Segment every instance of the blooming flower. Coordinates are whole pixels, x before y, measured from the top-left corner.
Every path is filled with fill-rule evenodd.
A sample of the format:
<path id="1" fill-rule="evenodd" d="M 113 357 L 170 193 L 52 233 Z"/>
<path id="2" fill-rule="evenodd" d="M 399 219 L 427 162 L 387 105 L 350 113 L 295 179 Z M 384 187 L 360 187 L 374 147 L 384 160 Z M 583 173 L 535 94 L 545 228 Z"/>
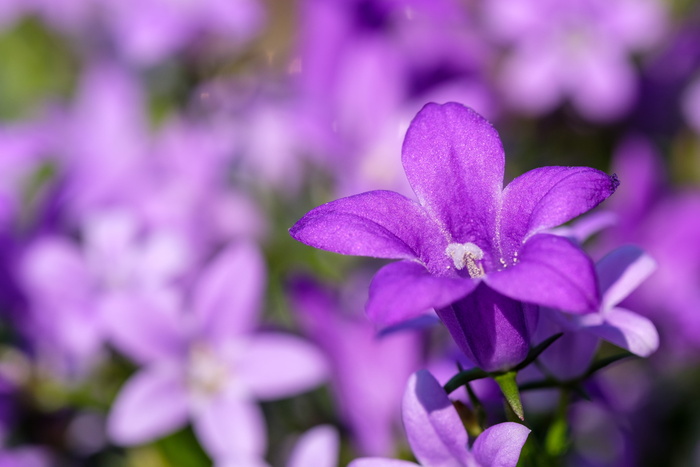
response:
<path id="1" fill-rule="evenodd" d="M 403 420 L 409 443 L 415 456 L 422 466 L 429 467 L 451 466 L 474 467 L 513 467 L 517 464 L 521 450 L 530 432 L 528 428 L 520 424 L 509 422 L 492 426 L 479 435 L 470 450 L 468 446 L 468 435 L 455 408 L 442 387 L 432 375 L 425 370 L 421 370 L 410 377 L 403 400 Z M 413 462 L 375 458 L 355 459 L 348 467 L 389 467 L 416 466 Z"/>
<path id="2" fill-rule="evenodd" d="M 250 244 L 229 247 L 202 273 L 194 286 L 191 315 L 182 315 L 170 308 L 168 303 L 150 301 L 144 297 L 148 310 L 133 297 L 120 303 L 113 302 L 109 326 L 115 346 L 145 366 L 124 385 L 113 406 L 108 421 L 108 433 L 114 442 L 124 445 L 141 444 L 179 429 L 191 418 L 196 435 L 216 462 L 241 462 L 245 465 L 260 465 L 266 442 L 263 416 L 255 401 L 274 399 L 299 393 L 321 382 L 326 372 L 325 361 L 314 347 L 297 337 L 275 332 L 253 333 L 263 284 L 263 264 L 259 253 Z"/>
<path id="3" fill-rule="evenodd" d="M 528 0 L 522 1 L 496 0 L 483 3 L 488 28 L 495 37 L 513 46 L 511 52 L 505 58 L 500 78 L 504 96 L 513 107 L 531 114 L 540 114 L 550 111 L 566 99 L 570 99 L 577 111 L 586 118 L 597 121 L 608 121 L 618 118 L 630 109 L 637 92 L 636 72 L 629 57 L 631 53 L 647 49 L 661 38 L 665 28 L 665 10 L 662 2 L 655 0 L 584 0 L 565 2 L 546 0 Z"/>
<path id="4" fill-rule="evenodd" d="M 700 235 L 700 221 L 697 214 L 700 210 L 700 191 L 695 188 L 672 190 L 664 178 L 662 159 L 648 140 L 639 137 L 625 141 L 616 152 L 613 163 L 616 169 L 631 183 L 622 190 L 610 206 L 619 219 L 615 226 L 603 232 L 600 239 L 605 247 L 628 243 L 638 244 L 658 262 L 658 269 L 653 279 L 628 300 L 630 306 L 655 322 L 664 338 L 664 348 L 682 353 L 689 352 L 696 355 L 700 345 L 700 322 L 697 310 L 700 303 L 700 290 L 697 285 L 700 274 L 700 245 L 696 240 Z"/>
<path id="5" fill-rule="evenodd" d="M 59 370 L 65 363 L 79 371 L 93 364 L 105 337 L 102 313 L 114 296 L 122 297 L 143 294 L 167 294 L 174 281 L 182 277 L 189 268 L 192 260 L 189 246 L 172 228 L 146 232 L 131 212 L 113 208 L 85 218 L 81 230 L 84 244 L 78 245 L 67 238 L 57 235 L 44 235 L 28 245 L 19 262 L 17 275 L 28 302 L 28 333 L 39 354 L 51 359 L 49 365 Z"/>
<path id="6" fill-rule="evenodd" d="M 504 152 L 496 130 L 473 110 L 456 103 L 442 105 L 428 104 L 418 114 L 408 129 L 403 147 L 403 165 L 418 202 L 391 191 L 373 191 L 337 200 L 313 209 L 290 229 L 292 237 L 311 246 L 339 253 L 401 260 L 383 267 L 372 280 L 366 309 L 370 319 L 383 326 L 392 325 L 419 316 L 433 306 L 460 346 L 475 363 L 484 363 L 493 370 L 509 365 L 523 354 L 493 359 L 495 338 L 507 346 L 528 347 L 530 314 L 519 302 L 534 303 L 580 313 L 597 310 L 599 302 L 593 264 L 583 251 L 568 239 L 545 232 L 591 209 L 612 194 L 618 184 L 617 178 L 587 167 L 545 167 L 533 170 L 517 178 L 503 190 Z M 471 350 L 467 330 L 473 323 L 491 331 L 486 346 L 486 362 Z M 464 305 L 477 306 L 482 312 L 466 312 Z M 455 303 L 473 293 L 472 303 Z M 505 340 L 498 334 L 506 330 Z"/>
<path id="7" fill-rule="evenodd" d="M 647 357 L 658 348 L 659 336 L 652 322 L 642 316 L 617 306 L 657 268 L 654 260 L 637 247 L 626 246 L 613 251 L 598 262 L 596 267 L 602 294 L 601 309 L 596 313 L 574 316 L 554 310 L 546 310 L 540 321 L 544 328 L 550 328 L 547 324 L 549 320 L 566 333 L 539 357 L 551 372 L 565 379 L 571 379 L 584 373 L 590 364 L 599 340 L 603 339 L 642 357 Z M 548 329 L 543 338 L 553 334 L 552 329 Z"/>

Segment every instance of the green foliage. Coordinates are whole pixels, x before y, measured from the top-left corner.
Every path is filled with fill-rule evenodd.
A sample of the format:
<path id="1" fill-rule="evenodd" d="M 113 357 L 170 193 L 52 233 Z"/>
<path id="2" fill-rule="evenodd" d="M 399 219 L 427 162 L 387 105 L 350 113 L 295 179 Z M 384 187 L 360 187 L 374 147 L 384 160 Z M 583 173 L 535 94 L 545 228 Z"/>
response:
<path id="1" fill-rule="evenodd" d="M 0 88 L 0 119 L 16 119 L 25 118 L 41 110 L 47 99 L 52 99 L 67 96 L 72 90 L 78 69 L 77 62 L 64 39 L 47 29 L 34 19 L 26 19 L 0 35 Z"/>

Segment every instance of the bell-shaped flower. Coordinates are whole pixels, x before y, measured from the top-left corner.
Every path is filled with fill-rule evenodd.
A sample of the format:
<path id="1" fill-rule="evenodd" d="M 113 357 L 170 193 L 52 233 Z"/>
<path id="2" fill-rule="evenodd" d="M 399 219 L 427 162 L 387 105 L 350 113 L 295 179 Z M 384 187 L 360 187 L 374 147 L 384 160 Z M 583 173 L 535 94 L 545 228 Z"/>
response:
<path id="1" fill-rule="evenodd" d="M 113 406 L 108 421 L 108 434 L 116 444 L 129 445 L 145 443 L 177 430 L 191 420 L 196 434 L 206 451 L 218 462 L 237 462 L 241 465 L 258 465 L 265 452 L 266 442 L 264 417 L 255 400 L 267 400 L 290 396 L 309 389 L 323 381 L 327 371 L 325 361 L 316 348 L 298 337 L 276 332 L 254 333 L 264 284 L 264 266 L 260 253 L 251 244 L 228 247 L 200 275 L 195 284 L 190 304 L 191 314 L 177 313 L 176 303 L 144 297 L 141 304 L 136 297 L 125 297 L 123 302 L 113 301 L 108 317 L 111 340 L 117 348 L 145 366 L 124 385 Z"/>
<path id="2" fill-rule="evenodd" d="M 479 435 L 470 448 L 468 436 L 457 411 L 442 387 L 428 371 L 422 369 L 410 378 L 403 400 L 403 419 L 407 437 L 413 452 L 420 465 L 427 467 L 515 467 L 518 462 L 521 450 L 530 432 L 528 428 L 521 424 L 509 422 L 492 426 Z M 354 460 L 348 467 L 393 467 L 416 466 L 411 462 L 390 459 L 372 458 Z"/>
<path id="3" fill-rule="evenodd" d="M 418 113 L 407 131 L 403 146 L 403 165 L 418 202 L 391 191 L 373 191 L 337 200 L 313 209 L 289 230 L 294 238 L 308 245 L 338 253 L 401 260 L 381 268 L 372 281 L 366 310 L 371 320 L 382 326 L 388 326 L 418 317 L 431 307 L 436 308 L 460 346 L 466 353 L 464 332 L 473 316 L 492 329 L 491 335 L 498 341 L 501 324 L 513 325 L 519 348 L 530 344 L 525 328 L 530 320 L 516 309 L 526 302 L 582 313 L 598 310 L 599 298 L 592 261 L 571 240 L 545 232 L 593 208 L 613 193 L 618 184 L 617 178 L 587 167 L 542 167 L 523 174 L 503 188 L 505 158 L 501 142 L 495 129 L 473 110 L 456 103 L 442 105 L 428 104 Z M 476 303 L 485 303 L 480 312 L 464 313 L 459 306 L 439 312 L 477 290 Z M 492 360 L 488 365 L 501 368 L 509 362 Z M 514 325 L 511 317 L 514 313 L 520 316 Z M 495 309 L 502 318 L 491 317 Z"/>
<path id="4" fill-rule="evenodd" d="M 621 302 L 655 271 L 656 263 L 652 258 L 637 247 L 629 245 L 614 250 L 596 264 L 596 270 L 602 295 L 602 302 L 598 312 L 584 315 L 573 315 L 556 310 L 544 309 L 538 333 L 544 333 L 540 337 L 546 337 L 554 332 L 564 331 L 564 335 L 542 354 L 540 358 L 544 365 L 558 377 L 565 379 L 572 379 L 583 374 L 590 364 L 600 339 L 608 341 L 641 357 L 647 357 L 657 349 L 659 344 L 659 336 L 653 323 L 647 318 L 619 306 Z"/>

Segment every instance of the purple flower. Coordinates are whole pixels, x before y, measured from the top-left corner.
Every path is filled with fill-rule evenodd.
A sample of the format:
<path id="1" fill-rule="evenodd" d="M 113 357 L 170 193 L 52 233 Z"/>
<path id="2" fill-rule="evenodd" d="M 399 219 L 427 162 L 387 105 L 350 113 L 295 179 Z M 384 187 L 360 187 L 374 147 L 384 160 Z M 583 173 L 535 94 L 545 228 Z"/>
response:
<path id="1" fill-rule="evenodd" d="M 512 50 L 506 57 L 500 75 L 500 84 L 505 97 L 513 107 L 531 114 L 542 114 L 555 108 L 565 99 L 569 99 L 580 114 L 589 119 L 599 121 L 609 121 L 620 117 L 630 108 L 637 93 L 636 72 L 630 59 L 631 53 L 647 49 L 661 38 L 665 28 L 665 10 L 662 2 L 654 0 L 582 0 L 563 2 L 552 0 L 495 0 L 484 2 L 485 15 L 488 28 L 496 38 L 513 45 Z"/>
<path id="2" fill-rule="evenodd" d="M 290 72 L 298 81 L 301 98 L 295 121 L 299 121 L 299 114 L 306 116 L 306 124 L 304 142 L 313 141 L 311 151 L 326 155 L 327 168 L 336 178 L 337 193 L 346 194 L 381 188 L 409 194 L 410 189 L 400 166 L 398 147 L 410 120 L 425 102 L 459 100 L 483 112 L 493 113 L 493 97 L 482 74 L 489 54 L 470 21 L 470 13 L 461 2 L 450 0 L 403 0 L 399 2 L 382 0 L 355 0 L 332 2 L 321 0 L 303 0 L 300 4 L 299 56 L 293 60 Z"/>
<path id="3" fill-rule="evenodd" d="M 108 420 L 108 433 L 114 442 L 125 445 L 144 443 L 183 427 L 189 418 L 202 445 L 216 461 L 260 464 L 266 443 L 263 414 L 255 401 L 274 399 L 293 395 L 317 385 L 326 377 L 325 361 L 315 348 L 298 337 L 274 332 L 254 333 L 264 278 L 263 263 L 259 253 L 251 244 L 230 247 L 202 272 L 194 286 L 191 302 L 191 314 L 183 314 L 167 303 L 149 301 L 147 296 L 112 303 L 109 327 L 113 343 L 122 351 L 145 366 L 123 386 L 114 404 Z"/>
<path id="4" fill-rule="evenodd" d="M 33 446 L 23 446 L 18 448 L 8 449 L 0 448 L 0 467 L 46 467 L 54 464 L 48 452 L 44 448 Z"/>
<path id="5" fill-rule="evenodd" d="M 468 443 L 468 435 L 455 408 L 442 387 L 432 375 L 424 369 L 411 376 L 403 400 L 403 420 L 409 443 L 417 460 L 422 465 L 428 467 L 452 466 L 457 467 L 513 467 L 517 464 L 521 450 L 530 432 L 528 428 L 520 424 L 508 422 L 492 426 L 479 435 L 470 450 Z M 350 463 L 348 467 L 396 467 L 417 465 L 410 462 L 376 458 L 357 459 Z"/>
<path id="6" fill-rule="evenodd" d="M 102 12 L 115 40 L 117 48 L 129 59 L 139 64 L 152 64 L 165 59 L 187 46 L 196 42 L 202 36 L 211 35 L 223 37 L 236 44 L 248 39 L 258 32 L 263 23 L 264 13 L 262 6 L 255 0 L 244 0 L 233 2 L 222 0 L 209 0 L 174 2 L 159 0 L 136 1 L 132 0 L 102 0 Z"/>
<path id="7" fill-rule="evenodd" d="M 697 355 L 700 344 L 700 316 L 697 312 L 700 302 L 700 289 L 697 284 L 700 273 L 700 244 L 696 240 L 700 235 L 700 221 L 697 214 L 700 210 L 700 190 L 693 188 L 672 190 L 664 178 L 663 161 L 653 146 L 645 139 L 638 137 L 628 139 L 621 144 L 614 157 L 614 168 L 628 181 L 612 201 L 611 207 L 618 218 L 617 224 L 603 233 L 600 239 L 604 247 L 608 248 L 627 243 L 633 243 L 641 247 L 658 262 L 658 269 L 653 279 L 626 301 L 630 307 L 653 320 L 661 333 L 664 350 Z"/>
<path id="8" fill-rule="evenodd" d="M 496 130 L 473 110 L 456 103 L 442 105 L 428 104 L 418 114 L 407 131 L 403 147 L 403 166 L 419 202 L 390 191 L 373 191 L 330 202 L 311 211 L 289 230 L 294 238 L 311 246 L 339 253 L 402 260 L 383 267 L 372 280 L 366 309 L 370 319 L 385 327 L 420 316 L 431 307 L 436 308 L 463 351 L 473 358 L 466 329 L 473 324 L 489 327 L 489 345 L 528 346 L 529 314 L 520 301 L 581 313 L 597 310 L 599 301 L 593 263 L 571 240 L 545 232 L 595 207 L 612 194 L 618 184 L 617 179 L 592 168 L 580 167 L 545 167 L 533 170 L 517 178 L 503 190 L 504 152 Z M 492 349 L 486 351 L 489 359 L 474 359 L 494 370 L 512 363 L 511 359 L 492 358 Z M 459 301 L 474 292 L 474 297 L 466 298 L 481 311 L 466 313 L 461 309 L 468 304 Z M 498 339 L 501 329 L 510 337 Z"/>
<path id="9" fill-rule="evenodd" d="M 18 265 L 17 276 L 27 297 L 28 307 L 28 333 L 39 355 L 51 359 L 50 364 L 55 369 L 66 363 L 79 369 L 91 365 L 99 354 L 104 338 L 103 311 L 116 296 L 119 300 L 140 294 L 171 295 L 174 281 L 183 277 L 193 263 L 190 245 L 173 229 L 146 231 L 131 212 L 115 209 L 84 218 L 81 231 L 84 245 L 80 246 L 68 239 L 57 235 L 47 235 L 39 238 L 27 246 Z"/>
<path id="10" fill-rule="evenodd" d="M 72 213 L 78 218 L 103 206 L 120 203 L 134 195 L 132 190 L 123 190 L 124 186 L 133 186 L 138 177 L 148 150 L 149 134 L 143 92 L 139 82 L 132 72 L 114 63 L 107 61 L 89 64 L 83 74 L 77 93 L 63 128 L 62 167 L 67 175 L 68 182 L 65 195 Z"/>
<path id="11" fill-rule="evenodd" d="M 324 351 L 332 365 L 332 384 L 343 422 L 347 424 L 360 453 L 367 455 L 387 455 L 393 451 L 395 438 L 394 434 L 400 412 L 399 401 L 408 377 L 420 367 L 422 346 L 418 334 L 405 332 L 379 337 L 366 317 L 359 315 L 366 293 L 356 281 L 350 280 L 351 285 L 344 290 L 347 300 L 342 301 L 329 290 L 310 280 L 299 279 L 293 283 L 290 291 L 294 307 L 303 329 Z"/>
<path id="12" fill-rule="evenodd" d="M 653 273 L 657 266 L 654 260 L 637 247 L 626 246 L 613 251 L 598 262 L 596 268 L 602 295 L 602 302 L 599 312 L 576 316 L 554 310 L 545 310 L 539 324 L 545 329 L 540 329 L 541 337 L 545 338 L 561 330 L 565 331 L 564 335 L 544 352 L 540 358 L 547 368 L 562 379 L 571 379 L 583 374 L 588 367 L 596 350 L 599 339 L 603 339 L 642 357 L 647 357 L 658 348 L 659 336 L 652 322 L 646 318 L 617 305 L 622 301 Z"/>

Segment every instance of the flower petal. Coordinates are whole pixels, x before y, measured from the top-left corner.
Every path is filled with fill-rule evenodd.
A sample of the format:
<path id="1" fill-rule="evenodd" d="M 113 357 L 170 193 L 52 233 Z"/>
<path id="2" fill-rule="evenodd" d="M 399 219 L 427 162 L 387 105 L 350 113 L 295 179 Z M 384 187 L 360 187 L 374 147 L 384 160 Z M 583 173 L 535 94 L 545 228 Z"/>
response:
<path id="1" fill-rule="evenodd" d="M 428 312 L 431 308 L 444 307 L 468 294 L 475 289 L 479 281 L 467 279 L 434 276 L 420 264 L 412 261 L 399 261 L 385 266 L 379 270 L 371 282 L 369 290 L 369 297 L 366 308 L 369 319 L 383 328 L 416 318 Z"/>
<path id="2" fill-rule="evenodd" d="M 495 225 L 495 217 L 503 186 L 504 164 L 504 153 L 498 133 L 485 119 L 468 107 L 455 103 L 441 105 L 430 103 L 421 110 L 411 123 L 405 138 L 402 151 L 402 160 L 407 177 L 421 205 L 425 206 L 430 213 L 453 237 L 450 241 L 461 243 L 472 242 L 483 248 L 491 243 L 493 229 Z"/>
<path id="3" fill-rule="evenodd" d="M 119 445 L 132 445 L 146 443 L 183 427 L 188 419 L 189 405 L 183 375 L 177 366 L 168 364 L 144 368 L 125 383 L 113 405 L 107 421 L 107 429 L 110 439 Z"/>
<path id="4" fill-rule="evenodd" d="M 136 296 L 121 294 L 114 294 L 104 299 L 101 308 L 101 316 L 105 324 L 106 332 L 111 343 L 120 351 L 141 364 L 147 363 L 184 354 L 186 350 L 185 329 L 183 325 L 183 317 L 163 303 L 153 299 L 153 293 L 148 296 Z"/>
<path id="5" fill-rule="evenodd" d="M 659 343 L 659 335 L 653 323 L 647 318 L 627 310 L 620 308 L 613 308 L 606 313 L 605 318 L 605 323 L 599 325 L 585 328 L 591 333 L 603 339 L 642 357 L 647 357 L 657 350 Z M 582 321 L 585 322 L 586 315 Z"/>
<path id="6" fill-rule="evenodd" d="M 318 207 L 309 212 L 290 229 L 290 235 L 295 239 L 310 246 L 342 254 L 394 259 L 413 259 L 420 258 L 427 262 L 431 258 L 444 256 L 444 238 L 435 222 L 430 219 L 426 211 L 415 202 L 397 193 L 389 191 L 373 191 L 335 200 Z"/>
<path id="7" fill-rule="evenodd" d="M 291 335 L 280 333 L 263 333 L 252 336 L 245 347 L 243 355 L 236 369 L 237 377 L 241 379 L 252 392 L 256 398 L 265 400 L 281 398 L 295 395 L 313 388 L 321 383 L 327 378 L 328 368 L 324 355 L 314 346 L 301 338 Z"/>
<path id="8" fill-rule="evenodd" d="M 297 443 L 293 451 L 287 464 L 287 467 L 335 467 L 338 465 L 339 447 L 339 436 L 337 430 L 329 425 L 322 425 L 311 429 L 302 436 Z"/>
<path id="9" fill-rule="evenodd" d="M 473 447 L 472 452 L 478 464 L 482 466 L 497 467 L 515 467 L 518 462 L 522 448 L 531 430 L 521 424 L 510 422 L 495 425 L 487 429 L 477 437 Z"/>
<path id="10" fill-rule="evenodd" d="M 486 284 L 510 298 L 575 313 L 594 311 L 598 309 L 599 302 L 597 284 L 592 261 L 583 251 L 566 238 L 547 234 L 539 234 L 532 237 L 524 244 L 516 257 L 517 261 L 515 265 L 489 274 L 485 277 Z"/>
<path id="11" fill-rule="evenodd" d="M 582 244 L 594 235 L 617 224 L 619 220 L 619 216 L 615 213 L 611 211 L 601 211 L 599 210 L 582 217 L 574 222 L 570 225 L 559 227 L 546 232 L 570 238 L 578 244 Z"/>
<path id="12" fill-rule="evenodd" d="M 640 248 L 630 245 L 626 245 L 613 251 L 600 260 L 596 265 L 600 288 L 603 298 L 602 310 L 609 310 L 623 300 L 654 272 L 657 266 L 655 261 Z"/>
<path id="13" fill-rule="evenodd" d="M 461 465 L 471 456 L 467 449 L 468 437 L 457 412 L 443 388 L 427 370 L 420 370 L 412 375 L 409 380 L 403 400 L 403 419 L 407 438 L 415 456 L 422 465 L 434 467 Z"/>
<path id="14" fill-rule="evenodd" d="M 200 406 L 193 415 L 193 427 L 196 434 L 203 447 L 215 461 L 230 462 L 235 459 L 241 460 L 262 459 L 267 443 L 264 418 L 260 408 L 253 402 L 240 397 L 233 392 L 222 392 Z"/>
<path id="15" fill-rule="evenodd" d="M 542 342 L 546 339 L 563 331 L 563 335 L 547 348 L 539 357 L 539 362 L 554 376 L 561 381 L 572 380 L 583 375 L 588 370 L 598 348 L 600 340 L 597 336 L 580 327 L 579 318 L 583 319 L 596 318 L 600 324 L 602 320 L 597 312 L 584 315 L 574 315 L 547 308 L 541 308 L 537 329 L 533 342 Z"/>
<path id="16" fill-rule="evenodd" d="M 213 339 L 228 339 L 233 335 L 244 334 L 256 325 L 261 303 L 265 279 L 264 261 L 257 247 L 250 243 L 233 244 L 218 255 L 202 273 L 196 283 L 193 298 L 193 308 L 203 327 L 203 332 Z"/>
<path id="17" fill-rule="evenodd" d="M 592 209 L 611 195 L 619 184 L 615 176 L 609 176 L 603 172 L 589 167 L 557 167 L 553 166 L 534 169 L 514 179 L 503 191 L 503 205 L 501 215 L 501 242 L 506 254 L 516 251 L 523 240 L 543 230 L 556 227 Z"/>

